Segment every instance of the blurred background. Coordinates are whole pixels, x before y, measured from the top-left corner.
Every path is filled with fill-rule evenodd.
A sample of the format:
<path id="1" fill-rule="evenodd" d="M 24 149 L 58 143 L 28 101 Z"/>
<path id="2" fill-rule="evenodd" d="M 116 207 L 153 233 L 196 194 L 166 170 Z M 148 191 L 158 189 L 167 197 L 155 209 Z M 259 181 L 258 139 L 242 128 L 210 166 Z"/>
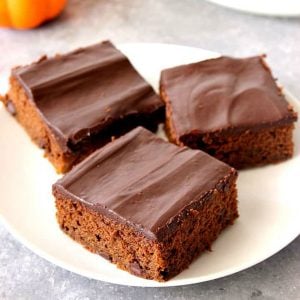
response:
<path id="1" fill-rule="evenodd" d="M 292 92 L 300 94 L 300 88 L 298 84 L 293 84 L 295 78 L 300 78 L 300 45 L 300 18 L 268 17 L 248 14 L 217 6 L 201 0 L 133 0 L 129 1 L 119 0 L 83 0 L 69 0 L 63 13 L 55 20 L 33 30 L 23 31 L 0 29 L 1 52 L 0 61 L 0 68 L 1 74 L 8 72 L 12 66 L 29 62 L 46 53 L 51 54 L 59 52 L 65 52 L 74 48 L 110 38 L 114 43 L 135 42 L 153 42 L 172 43 L 203 48 L 229 55 L 240 56 L 254 55 L 260 53 L 267 53 L 269 62 L 282 83 Z"/>
<path id="2" fill-rule="evenodd" d="M 133 0 L 129 1 L 119 0 L 69 0 L 61 15 L 37 28 L 30 30 L 0 29 L 0 86 L 4 87 L 11 68 L 16 65 L 28 63 L 45 54 L 50 55 L 71 50 L 75 48 L 108 39 L 116 43 L 147 42 L 171 43 L 202 48 L 233 56 L 246 56 L 266 53 L 272 69 L 279 81 L 292 93 L 300 98 L 300 18 L 295 16 L 291 18 L 284 16 L 278 17 L 249 14 L 200 0 Z M 90 280 L 61 269 L 42 259 L 24 247 L 12 237 L 0 223 L 0 299 L 141 299 L 216 299 L 300 299 L 300 242 L 299 238 L 278 254 L 264 262 L 250 269 L 226 278 L 192 286 L 156 289 L 125 287 Z"/>

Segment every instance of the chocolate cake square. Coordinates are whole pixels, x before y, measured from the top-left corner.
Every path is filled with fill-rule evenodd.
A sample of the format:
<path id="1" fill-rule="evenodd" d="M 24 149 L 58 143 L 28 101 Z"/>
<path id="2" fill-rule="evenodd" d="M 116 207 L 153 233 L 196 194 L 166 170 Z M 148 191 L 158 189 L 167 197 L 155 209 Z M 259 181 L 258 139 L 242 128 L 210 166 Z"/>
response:
<path id="1" fill-rule="evenodd" d="M 96 149 L 110 141 L 112 137 L 117 137 L 138 126 L 143 126 L 154 131 L 159 123 L 164 120 L 164 104 L 152 88 L 139 74 L 134 68 L 126 56 L 119 51 L 112 43 L 107 41 L 95 45 L 80 49 L 64 55 L 58 55 L 52 58 L 43 57 L 37 62 L 30 65 L 13 69 L 10 80 L 10 89 L 3 101 L 7 108 L 25 128 L 31 137 L 40 147 L 45 149 L 45 154 L 53 164 L 58 172 L 66 172 L 74 165 Z"/>
<path id="2" fill-rule="evenodd" d="M 87 249 L 108 259 L 120 268 L 143 278 L 165 281 L 182 271 L 202 252 L 210 248 L 212 243 L 224 228 L 238 217 L 236 184 L 237 174 L 236 170 L 201 151 L 178 146 L 164 141 L 142 127 L 138 127 L 125 135 L 96 151 L 76 166 L 53 186 L 53 193 L 56 199 L 57 219 L 62 230 L 76 241 L 84 245 Z"/>
<path id="3" fill-rule="evenodd" d="M 222 57 L 163 70 L 161 74 L 160 89 L 161 96 L 166 104 L 166 130 L 170 141 L 180 145 L 185 145 L 191 148 L 200 149 L 238 169 L 278 162 L 290 158 L 293 154 L 293 147 L 292 134 L 297 116 L 273 78 L 270 70 L 264 60 L 264 56 L 241 59 Z"/>

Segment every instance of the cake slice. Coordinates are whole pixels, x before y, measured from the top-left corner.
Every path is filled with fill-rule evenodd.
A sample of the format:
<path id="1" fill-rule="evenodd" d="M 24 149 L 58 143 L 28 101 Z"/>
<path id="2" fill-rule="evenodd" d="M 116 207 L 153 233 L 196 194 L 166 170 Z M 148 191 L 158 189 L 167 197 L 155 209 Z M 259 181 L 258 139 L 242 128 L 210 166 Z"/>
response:
<path id="1" fill-rule="evenodd" d="M 164 117 L 164 104 L 156 94 L 153 89 L 139 74 L 134 68 L 126 56 L 116 49 L 112 43 L 107 41 L 95 45 L 80 49 L 64 55 L 58 55 L 52 58 L 43 57 L 37 62 L 30 65 L 13 69 L 10 80 L 10 89 L 3 101 L 7 109 L 24 127 L 33 140 L 41 147 L 45 149 L 45 154 L 53 164 L 58 172 L 66 172 L 74 165 L 96 149 L 110 141 L 112 137 L 117 137 L 138 126 L 144 126 L 152 131 L 156 130 L 158 123 L 162 122 Z"/>
<path id="2" fill-rule="evenodd" d="M 236 184 L 237 172 L 232 168 L 201 151 L 180 147 L 162 140 L 144 128 L 139 127 L 98 150 L 76 166 L 53 186 L 53 191 L 56 201 L 58 223 L 64 232 L 91 251 L 101 255 L 123 269 L 135 275 L 160 281 L 168 280 L 186 268 L 202 252 L 210 248 L 212 243 L 224 228 L 238 217 Z"/>
<path id="3" fill-rule="evenodd" d="M 163 70 L 161 74 L 160 89 L 161 96 L 166 104 L 166 130 L 170 141 L 180 145 L 185 145 L 191 148 L 200 149 L 238 169 L 279 162 L 289 158 L 293 155 L 293 147 L 292 134 L 297 116 L 273 78 L 270 70 L 266 64 L 263 56 L 240 59 L 222 57 L 180 66 L 174 68 Z"/>

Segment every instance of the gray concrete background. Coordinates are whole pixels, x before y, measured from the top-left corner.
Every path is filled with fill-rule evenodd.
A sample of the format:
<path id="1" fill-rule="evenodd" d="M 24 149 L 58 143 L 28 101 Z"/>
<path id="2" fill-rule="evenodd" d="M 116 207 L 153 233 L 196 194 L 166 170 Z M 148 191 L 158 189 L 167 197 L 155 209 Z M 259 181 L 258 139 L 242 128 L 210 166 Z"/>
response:
<path id="1" fill-rule="evenodd" d="M 114 43 L 131 42 L 165 42 L 200 47 L 230 55 L 241 56 L 267 52 L 269 62 L 281 83 L 294 94 L 300 98 L 300 18 L 289 19 L 265 17 L 243 14 L 213 5 L 200 0 L 133 0 L 129 1 L 115 0 L 72 0 L 59 19 L 35 30 L 22 32 L 0 29 L 0 77 L 4 78 L 12 66 L 33 60 L 45 53 L 56 53 L 110 38 Z M 12 237 L 0 222 L 0 299 L 142 299 L 300 299 L 300 237 L 276 255 L 250 269 L 222 279 L 190 286 L 167 288 L 140 288 L 120 286 L 88 279 L 71 273 L 53 265 L 28 250 Z"/>

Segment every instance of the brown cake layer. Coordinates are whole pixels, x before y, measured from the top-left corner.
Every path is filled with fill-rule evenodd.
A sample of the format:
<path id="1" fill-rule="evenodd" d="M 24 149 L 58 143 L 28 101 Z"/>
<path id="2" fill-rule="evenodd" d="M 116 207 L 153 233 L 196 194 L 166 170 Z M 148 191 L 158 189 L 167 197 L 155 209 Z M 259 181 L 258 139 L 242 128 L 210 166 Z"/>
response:
<path id="1" fill-rule="evenodd" d="M 137 72 L 126 57 L 109 42 L 104 42 L 96 45 L 80 49 L 65 55 L 59 55 L 53 58 L 43 58 L 39 61 L 28 66 L 13 69 L 10 81 L 10 90 L 3 102 L 7 108 L 25 128 L 33 140 L 41 147 L 45 149 L 46 155 L 54 165 L 58 172 L 66 172 L 76 163 L 99 147 L 110 141 L 112 137 L 117 137 L 138 126 L 144 126 L 151 130 L 156 130 L 157 126 L 164 119 L 164 104 L 155 93 L 153 89 Z"/>
<path id="2" fill-rule="evenodd" d="M 166 128 L 170 141 L 180 145 L 184 144 L 190 147 L 203 150 L 236 168 L 244 168 L 273 163 L 287 159 L 293 155 L 292 131 L 294 127 L 293 123 L 297 120 L 297 116 L 276 84 L 269 69 L 266 65 L 263 57 L 254 57 L 243 59 L 237 59 L 226 57 L 218 58 L 164 70 L 161 75 L 160 90 L 161 96 L 166 105 Z"/>
<path id="3" fill-rule="evenodd" d="M 56 201 L 58 222 L 65 232 L 92 252 L 100 254 L 128 272 L 146 278 L 161 281 L 167 280 L 185 269 L 203 251 L 209 249 L 223 228 L 232 223 L 238 217 L 236 182 L 237 174 L 234 169 L 198 150 L 193 150 L 167 143 L 143 128 L 139 127 L 100 149 L 76 166 L 53 186 L 53 191 Z"/>

